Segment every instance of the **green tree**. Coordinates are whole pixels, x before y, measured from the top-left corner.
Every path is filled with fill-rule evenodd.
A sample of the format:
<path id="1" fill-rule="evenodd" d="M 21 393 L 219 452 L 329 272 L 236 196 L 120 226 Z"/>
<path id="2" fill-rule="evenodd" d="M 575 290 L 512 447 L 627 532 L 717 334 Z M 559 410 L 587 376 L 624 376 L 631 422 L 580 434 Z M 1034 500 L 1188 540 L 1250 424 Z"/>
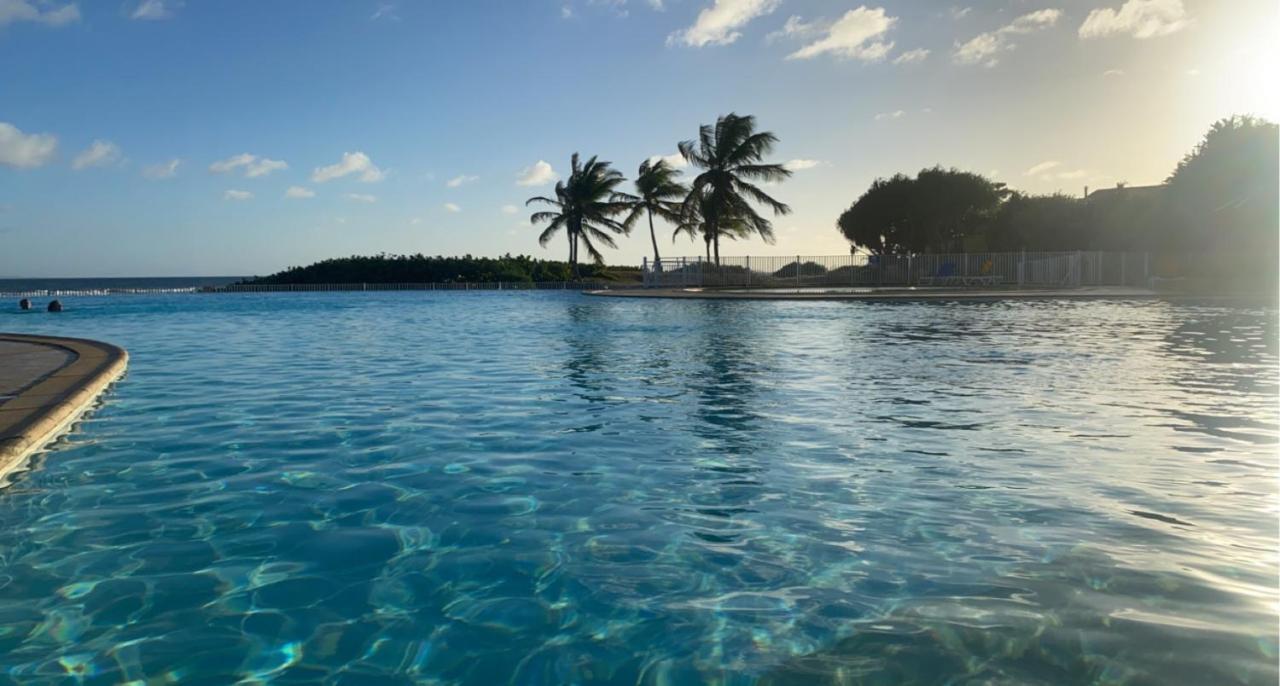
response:
<path id="1" fill-rule="evenodd" d="M 977 174 L 939 167 L 921 170 L 914 179 L 900 174 L 888 179 L 879 179 L 837 220 L 837 227 L 853 245 L 878 254 L 897 254 L 962 250 L 967 238 L 981 233 L 1008 192 L 1002 185 Z"/>
<path id="2" fill-rule="evenodd" d="M 1276 124 L 1248 116 L 1234 116 L 1214 123 L 1196 148 L 1182 159 L 1167 180 L 1168 205 L 1179 234 L 1177 241 L 1183 249 L 1202 251 L 1224 251 L 1267 255 L 1272 268 L 1275 264 L 1280 226 L 1278 188 L 1280 184 L 1280 158 L 1277 154 L 1279 141 Z"/>
<path id="3" fill-rule="evenodd" d="M 603 257 L 596 247 L 597 242 L 614 249 L 617 244 L 609 234 L 627 234 L 628 228 L 613 218 L 628 209 L 626 204 L 615 199 L 617 186 L 625 180 L 621 173 L 611 167 L 610 162 L 598 160 L 595 155 L 582 164 L 577 152 L 571 156 L 571 168 L 569 178 L 556 183 L 554 198 L 536 196 L 529 199 L 525 205 L 542 204 L 552 209 L 534 212 L 529 219 L 532 224 L 548 223 L 538 238 L 540 245 L 545 246 L 559 230 L 565 229 L 569 243 L 569 262 L 574 278 L 580 277 L 578 254 L 580 245 L 586 247 L 588 254 L 596 264 L 603 264 Z"/>
<path id="4" fill-rule="evenodd" d="M 1035 196 L 1014 192 L 995 212 L 990 224 L 980 237 L 987 250 L 1012 251 L 1028 248 L 1035 250 L 1056 250 L 1094 249 L 1099 247 L 1089 217 L 1089 207 L 1080 199 L 1062 194 Z"/>
<path id="5" fill-rule="evenodd" d="M 719 239 L 723 232 L 722 219 L 731 216 L 743 222 L 751 233 L 758 234 L 767 242 L 773 243 L 772 225 L 751 206 L 754 201 L 772 209 L 775 215 L 786 215 L 791 209 L 767 194 L 752 182 L 777 182 L 789 177 L 791 172 L 782 165 L 762 162 L 779 139 L 772 133 L 755 131 L 755 117 L 730 114 L 718 118 L 715 125 L 701 125 L 698 139 L 681 142 L 678 148 L 684 158 L 695 167 L 702 170 L 693 180 L 685 203 L 686 213 L 691 205 L 700 204 L 704 229 L 714 249 L 715 262 L 719 264 Z"/>
<path id="6" fill-rule="evenodd" d="M 909 215 L 913 200 L 914 180 L 902 174 L 897 174 L 888 179 L 876 179 L 868 190 L 861 195 L 853 205 L 841 214 L 837 222 L 838 229 L 853 245 L 877 255 L 895 254 L 909 251 L 917 243 L 912 236 Z"/>
<path id="7" fill-rule="evenodd" d="M 629 230 L 643 213 L 647 215 L 654 256 L 654 269 L 661 271 L 661 260 L 653 221 L 654 215 L 673 224 L 679 224 L 681 220 L 681 202 L 688 192 L 687 188 L 676 180 L 680 172 L 669 165 L 664 159 L 659 158 L 653 162 L 647 160 L 641 163 L 634 183 L 636 190 L 636 195 L 621 193 L 616 194 L 615 199 L 627 204 L 630 210 L 623 223 Z"/>

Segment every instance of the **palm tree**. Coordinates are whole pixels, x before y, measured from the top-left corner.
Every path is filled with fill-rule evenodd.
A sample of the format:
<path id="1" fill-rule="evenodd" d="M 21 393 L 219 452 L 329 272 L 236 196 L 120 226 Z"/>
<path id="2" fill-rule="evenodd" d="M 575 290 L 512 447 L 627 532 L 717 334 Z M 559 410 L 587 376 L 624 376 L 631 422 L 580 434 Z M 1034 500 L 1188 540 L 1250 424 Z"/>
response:
<path id="1" fill-rule="evenodd" d="M 625 235 L 630 229 L 612 218 L 628 209 L 628 204 L 615 200 L 616 187 L 625 180 L 621 173 L 611 167 L 611 163 L 592 157 L 582 164 L 577 153 L 573 153 L 571 160 L 571 171 L 567 180 L 558 181 L 555 187 L 555 198 L 536 196 L 529 199 L 525 205 L 540 203 L 553 208 L 533 213 L 529 219 L 532 224 L 549 222 L 539 237 L 540 245 L 545 246 L 560 228 L 564 228 L 569 241 L 569 262 L 575 279 L 579 277 L 578 258 L 579 245 L 585 245 L 589 255 L 598 265 L 604 261 L 593 240 L 615 249 L 616 243 L 608 232 Z"/>
<path id="2" fill-rule="evenodd" d="M 768 242 L 773 243 L 772 225 L 751 206 L 752 201 L 768 206 L 778 216 L 791 212 L 789 207 L 771 197 L 751 182 L 775 182 L 789 177 L 792 173 L 782 165 L 761 162 L 779 139 L 770 132 L 755 132 L 755 117 L 730 114 L 718 118 L 714 126 L 704 125 L 700 127 L 698 141 L 689 140 L 679 144 L 679 151 L 688 162 L 703 171 L 693 181 L 685 204 L 687 212 L 690 205 L 702 203 L 701 194 L 706 194 L 703 218 L 715 252 L 715 263 L 719 265 L 719 238 L 723 232 L 722 219 L 732 216 L 744 223 L 748 233 L 757 233 Z"/>
<path id="3" fill-rule="evenodd" d="M 697 194 L 693 202 L 686 202 L 679 220 L 673 233 L 673 242 L 682 233 L 687 233 L 692 240 L 701 234 L 705 244 L 707 261 L 711 262 L 711 248 L 713 240 L 712 230 L 705 218 L 710 204 L 709 193 L 704 191 Z M 720 216 L 714 235 L 722 235 L 732 239 L 747 238 L 752 230 L 746 222 L 732 214 Z M 765 235 L 767 241 L 773 242 L 772 232 L 770 228 Z"/>
<path id="4" fill-rule="evenodd" d="M 641 163 L 634 183 L 637 195 L 618 193 L 614 198 L 628 204 L 631 211 L 622 223 L 630 229 L 641 214 L 647 214 L 654 254 L 654 269 L 661 272 L 662 266 L 653 221 L 655 214 L 673 224 L 678 224 L 681 220 L 681 202 L 689 190 L 675 179 L 681 173 L 668 164 L 666 160 L 659 158 L 654 161 L 647 160 Z"/>

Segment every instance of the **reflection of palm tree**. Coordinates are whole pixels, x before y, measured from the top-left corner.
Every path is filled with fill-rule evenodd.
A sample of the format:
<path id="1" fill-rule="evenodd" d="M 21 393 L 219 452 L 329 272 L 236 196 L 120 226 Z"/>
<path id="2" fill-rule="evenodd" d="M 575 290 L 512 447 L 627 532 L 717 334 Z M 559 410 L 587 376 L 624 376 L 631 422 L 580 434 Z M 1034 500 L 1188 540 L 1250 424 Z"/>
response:
<path id="1" fill-rule="evenodd" d="M 571 172 L 568 180 L 557 182 L 555 189 L 555 198 L 536 196 L 529 199 L 525 205 L 540 203 L 553 209 L 536 212 L 529 218 L 532 224 L 549 223 L 539 237 L 539 244 L 545 246 L 559 229 L 565 229 L 569 242 L 569 260 L 574 278 L 579 277 L 578 260 L 579 244 L 584 245 L 590 257 L 598 264 L 604 261 L 593 240 L 611 248 L 617 247 L 609 233 L 624 234 L 628 232 L 628 228 L 612 218 L 627 210 L 627 205 L 614 199 L 616 186 L 625 180 L 607 161 L 600 161 L 594 156 L 580 164 L 578 153 L 573 153 L 571 160 Z"/>
<path id="2" fill-rule="evenodd" d="M 722 222 L 729 217 L 736 217 L 744 223 L 750 233 L 758 233 L 766 242 L 773 243 L 772 225 L 751 206 L 752 201 L 767 205 L 777 216 L 789 213 L 790 207 L 772 198 L 751 181 L 774 182 L 790 177 L 791 172 L 782 165 L 761 162 L 779 139 L 770 132 L 756 132 L 754 116 L 740 116 L 732 113 L 718 118 L 716 124 L 700 126 L 698 141 L 685 141 L 679 144 L 679 151 L 689 163 L 704 171 L 694 178 L 685 205 L 702 204 L 703 220 L 715 252 L 715 261 L 719 265 L 719 237 L 725 230 Z"/>
<path id="3" fill-rule="evenodd" d="M 619 193 L 614 198 L 628 204 L 631 211 L 623 223 L 629 229 L 642 213 L 647 214 L 654 254 L 654 269 L 661 271 L 661 261 L 653 223 L 653 218 L 655 214 L 671 223 L 678 223 L 680 219 L 680 200 L 687 194 L 687 188 L 675 180 L 679 173 L 662 158 L 652 162 L 647 160 L 640 165 L 637 177 L 634 182 L 638 195 Z"/>

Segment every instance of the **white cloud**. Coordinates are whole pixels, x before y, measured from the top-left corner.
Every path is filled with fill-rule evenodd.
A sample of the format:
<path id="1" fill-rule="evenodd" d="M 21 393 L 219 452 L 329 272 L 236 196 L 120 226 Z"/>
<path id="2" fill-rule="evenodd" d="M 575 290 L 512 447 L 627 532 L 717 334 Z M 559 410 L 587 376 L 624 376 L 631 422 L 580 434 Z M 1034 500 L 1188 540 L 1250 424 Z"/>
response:
<path id="1" fill-rule="evenodd" d="M 420 225 L 423 221 L 421 217 L 414 217 L 409 220 L 409 224 L 413 226 Z"/>
<path id="2" fill-rule="evenodd" d="M 540 160 L 533 165 L 523 170 L 519 173 L 516 184 L 522 186 L 543 186 L 556 180 L 558 176 L 550 164 L 542 160 Z"/>
<path id="3" fill-rule="evenodd" d="M 79 20 L 81 16 L 77 4 L 67 4 L 55 8 L 46 0 L 0 0 L 0 27 L 23 21 L 27 21 L 44 24 L 50 26 L 62 26 Z"/>
<path id="4" fill-rule="evenodd" d="M 972 12 L 972 7 L 965 6 L 967 7 L 952 7 L 950 11 L 951 17 L 955 20 L 961 20 Z"/>
<path id="5" fill-rule="evenodd" d="M 572 8 L 567 3 L 561 7 L 561 15 L 562 19 L 567 19 L 572 18 L 573 14 Z"/>
<path id="6" fill-rule="evenodd" d="M 180 0 L 142 0 L 136 7 L 134 11 L 131 15 L 131 18 L 137 20 L 160 20 L 167 19 L 172 17 L 176 8 L 181 6 Z"/>
<path id="7" fill-rule="evenodd" d="M 910 64 L 922 62 L 928 57 L 931 51 L 927 49 L 919 48 L 913 50 L 905 51 L 892 60 L 892 64 Z"/>
<path id="8" fill-rule="evenodd" d="M 26 134 L 11 124 L 0 122 L 0 165 L 23 169 L 43 166 L 52 159 L 57 147 L 57 138 L 51 134 Z M 0 0 L 0 7 L 3 7 L 4 0 Z"/>
<path id="9" fill-rule="evenodd" d="M 210 165 L 209 170 L 215 173 L 229 173 L 240 169 L 244 169 L 244 176 L 248 178 L 255 178 L 267 175 L 274 171 L 285 169 L 289 166 L 283 161 L 264 158 L 248 153 L 244 153 L 216 162 Z"/>
<path id="10" fill-rule="evenodd" d="M 346 198 L 353 201 L 371 204 L 377 202 L 377 197 L 373 195 L 356 193 L 346 193 Z"/>
<path id="11" fill-rule="evenodd" d="M 1120 69 L 1109 69 L 1103 72 L 1103 77 L 1117 77 L 1122 76 L 1126 73 Z"/>
<path id="12" fill-rule="evenodd" d="M 274 171 L 281 169 L 288 169 L 289 165 L 282 160 L 271 160 L 266 157 L 261 157 L 243 152 L 238 155 L 209 165 L 209 170 L 216 174 L 223 174 L 240 169 L 244 169 L 244 177 L 254 179 L 258 177 L 264 177 Z"/>
<path id="13" fill-rule="evenodd" d="M 353 174 L 359 174 L 360 181 L 368 183 L 380 181 L 385 177 L 386 173 L 376 167 L 365 153 L 357 151 L 344 153 L 341 161 L 332 165 L 317 168 L 313 171 L 312 180 L 317 183 L 321 183 Z"/>
<path id="14" fill-rule="evenodd" d="M 874 116 L 875 121 L 880 121 L 892 119 L 897 119 L 905 116 L 906 112 L 900 109 L 894 111 L 878 113 Z"/>
<path id="15" fill-rule="evenodd" d="M 290 186 L 285 192 L 284 197 L 290 199 L 301 199 L 312 198 L 316 195 L 314 191 L 306 187 L 296 186 Z"/>
<path id="16" fill-rule="evenodd" d="M 680 170 L 688 167 L 688 162 L 679 152 L 667 155 L 655 155 L 648 158 L 647 160 L 651 165 L 655 163 L 659 160 L 664 160 L 670 168 Z"/>
<path id="17" fill-rule="evenodd" d="M 400 18 L 396 12 L 397 6 L 391 3 L 381 3 L 370 17 L 370 21 L 376 21 L 380 19 L 387 19 L 399 22 Z"/>
<path id="18" fill-rule="evenodd" d="M 981 34 L 962 44 L 957 43 L 953 59 L 960 64 L 982 64 L 988 67 L 995 66 L 999 60 L 1000 53 L 1012 50 L 1017 46 L 1011 41 L 1012 36 L 1030 33 L 1051 27 L 1062 17 L 1061 10 L 1049 8 L 1021 15 L 1012 22 L 994 31 Z"/>
<path id="19" fill-rule="evenodd" d="M 502 206 L 501 210 L 503 214 L 513 215 L 519 213 L 519 208 L 514 205 L 509 204 Z"/>
<path id="20" fill-rule="evenodd" d="M 78 171 L 92 167 L 107 166 L 117 162 L 123 157 L 120 148 L 112 142 L 104 140 L 94 140 L 89 147 L 76 156 L 72 162 L 72 168 Z"/>
<path id="21" fill-rule="evenodd" d="M 701 10 L 692 26 L 668 35 L 667 45 L 681 44 L 691 47 L 703 47 L 707 45 L 726 45 L 734 42 L 741 36 L 740 29 L 754 19 L 772 13 L 780 4 L 782 0 L 713 0 L 713 4 Z"/>
<path id="22" fill-rule="evenodd" d="M 1185 28 L 1192 22 L 1180 0 L 1128 0 L 1119 9 L 1105 8 L 1093 9 L 1078 30 L 1079 37 L 1085 39 L 1119 35 L 1128 35 L 1137 39 L 1145 39 L 1172 34 Z"/>
<path id="23" fill-rule="evenodd" d="M 168 161 L 148 166 L 141 172 L 146 179 L 159 180 L 175 177 L 181 163 L 181 159 L 175 158 Z"/>
<path id="24" fill-rule="evenodd" d="M 1059 161 L 1049 160 L 1037 164 L 1028 169 L 1024 174 L 1028 176 L 1036 176 L 1057 167 L 1061 164 Z"/>
<path id="25" fill-rule="evenodd" d="M 840 58 L 867 61 L 878 61 L 886 56 L 895 43 L 879 40 L 898 22 L 897 18 L 888 16 L 883 8 L 870 9 L 861 5 L 856 9 L 848 11 L 827 30 L 826 36 L 788 55 L 787 59 L 807 59 L 828 53 Z"/>
<path id="26" fill-rule="evenodd" d="M 459 213 L 463 210 L 460 206 L 454 203 L 445 203 L 443 206 L 446 211 L 453 213 Z"/>
<path id="27" fill-rule="evenodd" d="M 799 171 L 811 169 L 819 166 L 823 166 L 827 163 L 821 160 L 809 159 L 794 159 L 783 163 L 784 168 L 791 171 Z"/>
<path id="28" fill-rule="evenodd" d="M 450 188 L 456 188 L 468 183 L 470 183 L 478 180 L 479 176 L 460 175 L 447 181 L 446 186 Z"/>
<path id="29" fill-rule="evenodd" d="M 240 190 L 228 190 L 224 192 L 224 199 L 232 201 L 245 201 L 253 198 L 254 196 L 251 192 Z"/>
<path id="30" fill-rule="evenodd" d="M 766 43 L 771 43 L 777 40 L 786 38 L 797 39 L 806 39 L 816 35 L 825 29 L 816 22 L 804 22 L 801 16 L 790 16 L 782 28 L 766 35 Z"/>

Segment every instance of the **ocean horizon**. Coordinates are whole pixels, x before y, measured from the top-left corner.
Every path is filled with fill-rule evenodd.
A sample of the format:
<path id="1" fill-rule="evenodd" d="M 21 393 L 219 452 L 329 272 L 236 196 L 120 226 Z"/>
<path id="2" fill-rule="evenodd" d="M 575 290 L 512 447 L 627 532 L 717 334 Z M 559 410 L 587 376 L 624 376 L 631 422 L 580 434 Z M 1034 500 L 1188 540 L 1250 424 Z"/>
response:
<path id="1" fill-rule="evenodd" d="M 55 277 L 33 278 L 0 278 L 0 294 L 25 293 L 47 291 L 107 291 L 129 289 L 145 289 L 149 290 L 194 288 L 224 286 L 249 277 L 243 276 L 168 276 L 166 277 Z"/>

